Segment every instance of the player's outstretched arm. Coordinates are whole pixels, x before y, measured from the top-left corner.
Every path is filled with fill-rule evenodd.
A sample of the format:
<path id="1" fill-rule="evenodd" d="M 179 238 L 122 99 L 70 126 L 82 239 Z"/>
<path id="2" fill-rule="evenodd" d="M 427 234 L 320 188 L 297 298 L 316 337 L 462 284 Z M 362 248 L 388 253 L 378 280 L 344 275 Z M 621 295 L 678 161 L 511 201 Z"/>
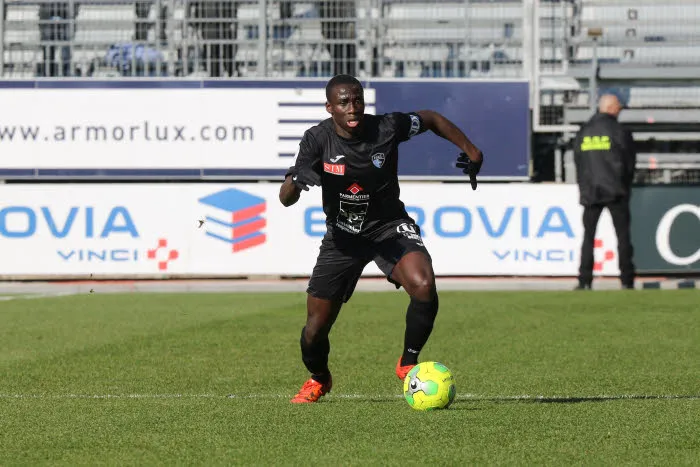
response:
<path id="1" fill-rule="evenodd" d="M 457 158 L 456 167 L 462 169 L 463 173 L 469 175 L 470 183 L 473 190 L 477 190 L 477 176 L 480 171 L 483 161 L 483 154 L 456 125 L 448 119 L 435 111 L 427 110 L 417 112 L 423 122 L 423 126 L 439 136 L 453 143 L 463 151 Z"/>
<path id="2" fill-rule="evenodd" d="M 431 110 L 422 110 L 417 112 L 423 122 L 424 127 L 439 136 L 453 143 L 465 153 L 472 162 L 481 162 L 483 158 L 482 153 L 456 125 L 448 119 L 439 113 Z"/>
<path id="3" fill-rule="evenodd" d="M 294 184 L 292 180 L 293 175 L 288 175 L 280 188 L 279 197 L 280 202 L 286 207 L 290 206 L 294 204 L 298 201 L 300 197 L 301 189 Z"/>

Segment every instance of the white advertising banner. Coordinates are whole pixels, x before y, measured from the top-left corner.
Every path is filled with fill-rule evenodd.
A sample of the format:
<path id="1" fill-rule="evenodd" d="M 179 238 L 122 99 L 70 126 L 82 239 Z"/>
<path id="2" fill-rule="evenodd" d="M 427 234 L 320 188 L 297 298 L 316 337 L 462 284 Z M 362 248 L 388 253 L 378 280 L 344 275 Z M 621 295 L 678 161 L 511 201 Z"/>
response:
<path id="1" fill-rule="evenodd" d="M 304 131 L 327 117 L 324 90 L 320 89 L 266 88 L 220 88 L 192 89 L 142 88 L 0 89 L 0 139 L 3 168 L 97 169 L 220 168 L 285 169 L 291 165 Z M 375 113 L 375 89 L 366 89 L 367 113 Z"/>
<path id="2" fill-rule="evenodd" d="M 195 183 L 187 184 L 41 184 L 0 186 L 0 276 L 73 276 L 78 275 L 138 277 L 189 276 L 229 276 L 271 274 L 308 276 L 312 271 L 325 227 L 319 188 L 303 193 L 299 203 L 285 209 L 278 200 L 279 183 L 221 184 Z M 408 211 L 422 229 L 424 242 L 432 256 L 437 275 L 541 275 L 576 276 L 583 228 L 576 185 L 483 184 L 474 192 L 466 184 L 402 183 L 402 197 Z M 615 235 L 609 214 L 603 213 L 596 235 L 596 274 L 618 275 Z M 365 274 L 381 274 L 373 262 L 365 269 Z"/>

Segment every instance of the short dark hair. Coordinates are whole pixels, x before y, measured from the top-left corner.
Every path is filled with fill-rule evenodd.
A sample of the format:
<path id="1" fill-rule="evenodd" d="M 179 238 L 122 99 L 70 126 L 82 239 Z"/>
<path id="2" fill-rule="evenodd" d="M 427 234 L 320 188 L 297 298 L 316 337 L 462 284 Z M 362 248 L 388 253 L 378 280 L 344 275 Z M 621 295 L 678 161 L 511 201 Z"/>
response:
<path id="1" fill-rule="evenodd" d="M 354 77 L 350 75 L 344 74 L 339 74 L 330 79 L 327 84 L 325 90 L 327 100 L 330 101 L 333 88 L 338 85 L 349 85 L 358 86 L 362 88 L 361 82 Z"/>

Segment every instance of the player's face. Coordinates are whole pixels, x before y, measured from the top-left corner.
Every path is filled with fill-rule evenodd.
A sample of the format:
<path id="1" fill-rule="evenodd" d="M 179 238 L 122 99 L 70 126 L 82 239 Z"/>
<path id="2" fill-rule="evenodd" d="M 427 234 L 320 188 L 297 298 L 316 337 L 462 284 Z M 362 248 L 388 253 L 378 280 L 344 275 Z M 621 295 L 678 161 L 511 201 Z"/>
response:
<path id="1" fill-rule="evenodd" d="M 336 129 L 341 136 L 350 136 L 357 133 L 361 125 L 365 107 L 362 87 L 355 85 L 345 85 L 341 84 L 334 87 L 330 100 L 326 104 L 326 109 L 331 116 L 336 126 Z"/>

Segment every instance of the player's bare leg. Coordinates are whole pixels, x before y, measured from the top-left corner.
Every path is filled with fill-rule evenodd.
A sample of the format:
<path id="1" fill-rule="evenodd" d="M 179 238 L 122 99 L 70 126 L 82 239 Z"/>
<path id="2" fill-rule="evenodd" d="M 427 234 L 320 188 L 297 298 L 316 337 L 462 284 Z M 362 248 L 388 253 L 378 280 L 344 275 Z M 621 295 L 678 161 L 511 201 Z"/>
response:
<path id="1" fill-rule="evenodd" d="M 302 360 L 311 374 L 311 378 L 304 384 L 298 394 L 292 399 L 292 403 L 304 403 L 315 402 L 322 396 L 329 392 L 332 387 L 332 379 L 328 364 L 328 357 L 330 350 L 329 333 L 335 321 L 342 306 L 342 301 L 323 299 L 307 295 L 307 319 L 306 324 L 302 330 L 300 341 Z"/>
<path id="2" fill-rule="evenodd" d="M 406 315 L 406 327 L 403 353 L 396 366 L 396 374 L 402 380 L 406 375 L 417 363 L 419 354 L 431 334 L 438 309 L 438 297 L 436 289 L 434 272 L 429 258 L 421 252 L 409 252 L 397 264 L 392 272 L 392 279 L 401 284 L 411 298 Z"/>

